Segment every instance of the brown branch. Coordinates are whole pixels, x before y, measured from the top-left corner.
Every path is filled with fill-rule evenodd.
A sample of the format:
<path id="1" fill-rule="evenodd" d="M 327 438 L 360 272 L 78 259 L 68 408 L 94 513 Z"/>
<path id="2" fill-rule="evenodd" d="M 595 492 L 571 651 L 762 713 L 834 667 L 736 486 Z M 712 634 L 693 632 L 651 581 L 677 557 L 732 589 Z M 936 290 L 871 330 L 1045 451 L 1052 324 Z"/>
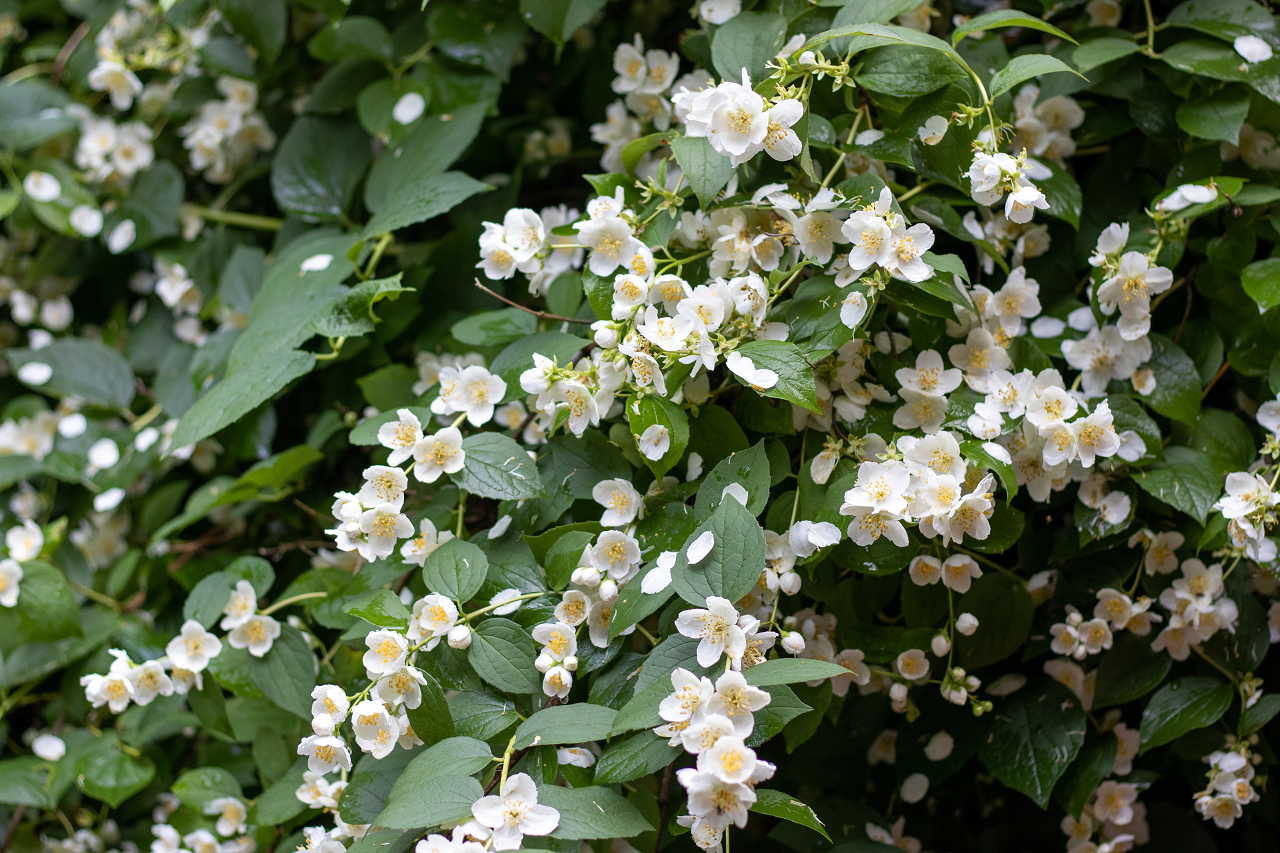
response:
<path id="1" fill-rule="evenodd" d="M 26 806 L 25 804 L 21 804 L 16 808 L 0 848 L 0 853 L 7 853 L 18 826 L 24 814 Z"/>
<path id="2" fill-rule="evenodd" d="M 656 830 L 654 846 L 654 853 L 658 853 L 660 846 L 662 830 L 666 822 L 666 815 L 669 797 L 669 792 L 674 769 L 674 762 L 666 767 L 658 796 L 659 810 L 659 821 Z"/>
<path id="3" fill-rule="evenodd" d="M 51 84 L 56 85 L 71 55 L 90 31 L 90 23 L 87 19 L 78 26 L 58 53 L 52 70 L 50 80 Z"/>
<path id="4" fill-rule="evenodd" d="M 1231 366 L 1229 362 L 1224 360 L 1223 364 L 1202 391 L 1202 400 L 1205 398 L 1216 383 L 1226 372 Z"/>
<path id="5" fill-rule="evenodd" d="M 561 321 L 575 323 L 590 324 L 591 320 L 576 318 L 553 314 L 547 312 L 529 308 L 495 292 L 475 279 L 474 283 L 477 288 L 511 306 L 542 319 Z"/>

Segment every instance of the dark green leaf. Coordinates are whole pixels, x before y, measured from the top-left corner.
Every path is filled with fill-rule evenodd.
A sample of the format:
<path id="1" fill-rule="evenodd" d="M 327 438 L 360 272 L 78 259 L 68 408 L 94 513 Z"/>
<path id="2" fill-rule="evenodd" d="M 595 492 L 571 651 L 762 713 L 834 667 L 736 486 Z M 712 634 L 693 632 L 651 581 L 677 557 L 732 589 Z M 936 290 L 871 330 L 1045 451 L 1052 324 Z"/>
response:
<path id="1" fill-rule="evenodd" d="M 1200 676 L 1185 676 L 1167 684 L 1153 695 L 1143 711 L 1140 728 L 1140 754 L 1172 741 L 1191 731 L 1212 725 L 1225 713 L 1231 704 L 1233 693 L 1230 685 L 1214 677 Z"/>

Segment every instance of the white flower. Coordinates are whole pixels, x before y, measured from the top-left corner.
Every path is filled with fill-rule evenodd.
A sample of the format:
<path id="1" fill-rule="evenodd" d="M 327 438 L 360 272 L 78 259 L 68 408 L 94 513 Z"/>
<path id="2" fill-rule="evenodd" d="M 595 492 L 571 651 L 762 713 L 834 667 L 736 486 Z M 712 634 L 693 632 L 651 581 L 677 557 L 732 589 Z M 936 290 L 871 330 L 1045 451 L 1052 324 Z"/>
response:
<path id="1" fill-rule="evenodd" d="M 900 793 L 904 802 L 915 803 L 923 799 L 929 787 L 929 780 L 925 774 L 917 772 L 907 777 L 903 782 L 900 788 Z"/>
<path id="2" fill-rule="evenodd" d="M 719 737 L 711 748 L 700 752 L 697 759 L 698 772 L 714 774 L 721 782 L 732 783 L 744 783 L 750 780 L 756 768 L 756 753 L 746 746 L 742 738 L 731 735 Z"/>
<path id="3" fill-rule="evenodd" d="M 1232 44 L 1236 52 L 1248 62 L 1255 63 L 1264 62 L 1272 58 L 1273 54 L 1271 46 L 1264 40 L 1256 36 L 1248 35 L 1237 37 Z"/>
<path id="4" fill-rule="evenodd" d="M 5 543 L 9 552 L 9 557 L 20 563 L 32 560 L 38 557 L 44 545 L 44 538 L 40 527 L 32 519 L 26 519 L 20 524 L 10 528 L 5 534 Z"/>
<path id="5" fill-rule="evenodd" d="M 142 91 L 142 83 L 133 72 L 119 63 L 110 61 L 102 60 L 88 73 L 87 82 L 92 90 L 108 92 L 113 106 L 118 110 L 124 111 L 130 108 L 136 95 Z"/>
<path id="6" fill-rule="evenodd" d="M 679 314 L 675 318 L 659 317 L 655 306 L 649 306 L 646 310 L 644 322 L 637 324 L 636 330 L 653 344 L 668 352 L 676 352 L 684 349 L 687 340 L 694 331 L 694 320 L 687 315 Z"/>
<path id="7" fill-rule="evenodd" d="M 1173 279 L 1172 272 L 1167 268 L 1150 266 L 1146 255 L 1140 252 L 1126 252 L 1121 258 L 1116 275 L 1105 280 L 1098 288 L 1097 297 L 1104 311 L 1109 312 L 1119 307 L 1121 315 L 1118 326 L 1122 338 L 1131 341 L 1145 336 L 1150 328 L 1150 295 L 1164 292 L 1171 287 Z"/>
<path id="8" fill-rule="evenodd" d="M 786 537 L 790 549 L 797 557 L 806 558 L 810 556 L 818 549 L 835 545 L 840 541 L 841 535 L 839 528 L 829 522 L 814 522 L 807 520 L 799 520 L 787 532 Z"/>
<path id="9" fill-rule="evenodd" d="M 588 265 L 591 271 L 599 276 L 610 276 L 618 266 L 627 262 L 641 245 L 634 237 L 630 225 L 619 216 L 610 215 L 592 219 L 573 225 L 579 233 L 579 241 L 591 249 Z"/>
<path id="10" fill-rule="evenodd" d="M 66 744 L 62 739 L 52 733 L 46 733 L 37 737 L 32 743 L 32 751 L 38 757 L 46 761 L 53 762 L 59 761 L 66 753 Z"/>
<path id="11" fill-rule="evenodd" d="M 313 701 L 311 708 L 313 719 L 313 730 L 317 730 L 318 726 L 328 729 L 322 734 L 330 734 L 346 719 L 350 706 L 346 695 L 342 688 L 336 685 L 318 685 L 313 690 L 311 694 Z"/>
<path id="12" fill-rule="evenodd" d="M 133 220 L 127 219 L 122 221 L 113 228 L 107 239 L 108 250 L 113 254 L 120 254 L 129 248 L 136 238 L 136 225 Z"/>
<path id="13" fill-rule="evenodd" d="M 351 708 L 351 719 L 357 745 L 376 759 L 381 759 L 393 750 L 400 735 L 398 723 L 391 717 L 384 703 L 376 700 L 364 700 Z"/>
<path id="14" fill-rule="evenodd" d="M 226 638 L 233 648 L 247 648 L 249 653 L 257 657 L 263 657 L 270 649 L 275 639 L 280 635 L 281 629 L 279 622 L 268 615 L 255 614 L 233 628 Z"/>
<path id="15" fill-rule="evenodd" d="M 228 836 L 241 834 L 246 831 L 247 810 L 244 805 L 239 799 L 231 797 L 221 797 L 210 800 L 206 803 L 203 810 L 206 815 L 219 815 L 215 828 L 219 835 Z"/>
<path id="16" fill-rule="evenodd" d="M 927 145 L 937 145 L 942 141 L 949 127 L 949 121 L 946 117 L 939 115 L 933 115 L 917 131 L 920 140 Z"/>
<path id="17" fill-rule="evenodd" d="M 423 482 L 431 483 L 436 481 L 442 473 L 453 474 L 462 469 L 465 462 L 465 452 L 462 446 L 462 436 L 459 430 L 453 427 L 445 427 L 431 435 L 425 436 L 415 444 L 413 449 L 414 463 L 413 470 L 415 478 Z M 410 525 L 410 532 L 403 535 L 411 535 L 412 529 Z"/>
<path id="18" fill-rule="evenodd" d="M 956 623 L 956 630 L 963 635 L 970 636 L 975 633 L 979 625 L 978 619 L 970 613 L 965 612 L 958 617 Z"/>
<path id="19" fill-rule="evenodd" d="M 784 99 L 779 101 L 766 112 L 766 132 L 761 143 L 765 152 L 774 160 L 784 162 L 792 159 L 801 153 L 803 145 L 792 128 L 804 115 L 804 109 L 800 101 L 793 99 Z M 735 166 L 744 161 L 738 158 L 730 158 Z"/>
<path id="20" fill-rule="evenodd" d="M 20 590 L 20 582 L 24 573 L 17 560 L 9 558 L 0 560 L 0 606 L 12 608 L 16 605 Z"/>
<path id="21" fill-rule="evenodd" d="M 445 596 L 433 593 L 417 601 L 414 606 L 407 635 L 409 639 L 415 642 L 430 638 L 426 648 L 430 650 L 453 628 L 459 615 L 456 605 Z"/>
<path id="22" fill-rule="evenodd" d="M 425 101 L 422 95 L 416 92 L 409 92 L 402 96 L 393 107 L 392 114 L 395 121 L 402 125 L 410 124 L 419 118 L 425 110 Z"/>
<path id="23" fill-rule="evenodd" d="M 377 436 L 380 444 L 391 449 L 387 462 L 393 466 L 399 465 L 412 456 L 415 446 L 423 437 L 420 420 L 408 409 L 399 409 L 397 413 L 398 420 L 385 423 L 379 428 Z"/>
<path id="24" fill-rule="evenodd" d="M 688 793 L 688 811 L 708 827 L 713 837 L 706 839 L 710 846 L 718 846 L 719 831 L 731 823 L 741 827 L 746 827 L 750 807 L 756 802 L 757 796 L 754 790 L 746 784 L 723 782 L 716 775 L 689 767 L 677 771 L 677 779 Z"/>
<path id="25" fill-rule="evenodd" d="M 1043 192 L 1034 186 L 1028 185 L 1023 185 L 1009 194 L 1006 200 L 1005 209 L 1006 218 L 1010 221 L 1019 224 L 1025 224 L 1031 221 L 1036 209 L 1047 210 L 1050 206 Z"/>
<path id="26" fill-rule="evenodd" d="M 867 313 L 869 306 L 865 296 L 859 290 L 852 290 L 840 301 L 840 320 L 848 328 L 855 329 Z"/>
<path id="27" fill-rule="evenodd" d="M 23 181 L 23 189 L 28 196 L 37 202 L 52 202 L 58 199 L 62 190 L 60 182 L 52 175 L 43 171 L 33 170 L 27 174 Z"/>
<path id="28" fill-rule="evenodd" d="M 407 477 L 403 471 L 395 467 L 376 465 L 365 468 L 362 474 L 365 482 L 356 496 L 362 505 L 371 506 L 382 504 L 391 504 L 397 511 L 403 506 L 404 492 L 408 484 Z"/>
<path id="29" fill-rule="evenodd" d="M 931 277 L 934 273 L 933 268 L 922 260 L 922 254 L 932 246 L 935 238 L 932 229 L 924 223 L 918 223 L 907 229 L 901 223 L 893 230 L 886 267 L 894 275 L 912 282 L 920 282 Z"/>
<path id="30" fill-rule="evenodd" d="M 365 540 L 357 545 L 362 557 L 371 562 L 391 554 L 398 539 L 411 537 L 414 532 L 413 526 L 408 517 L 399 511 L 399 507 L 391 503 L 381 503 L 361 513 L 359 519 L 359 529 L 365 536 Z"/>
<path id="31" fill-rule="evenodd" d="M 1108 780 L 1099 785 L 1095 793 L 1093 812 L 1095 819 L 1102 821 L 1109 821 L 1119 825 L 1129 824 L 1133 817 L 1133 804 L 1137 798 L 1137 790 L 1134 785 Z"/>
<path id="32" fill-rule="evenodd" d="M 519 773 L 508 777 L 502 786 L 499 795 L 484 796 L 472 805 L 472 814 L 479 823 L 493 830 L 493 850 L 512 850 L 521 848 L 524 835 L 547 836 L 559 826 L 560 814 L 555 808 L 538 804 L 537 789 L 529 774 Z"/>
<path id="33" fill-rule="evenodd" d="M 308 769 L 313 773 L 324 775 L 339 766 L 349 771 L 352 767 L 350 752 L 344 742 L 337 737 L 312 735 L 303 739 L 297 749 L 297 755 L 308 756 Z"/>
<path id="34" fill-rule="evenodd" d="M 919 649 L 909 649 L 898 656 L 895 662 L 895 668 L 901 676 L 909 680 L 915 681 L 927 677 L 929 670 L 929 664 L 925 652 Z"/>
<path id="35" fill-rule="evenodd" d="M 52 378 L 53 370 L 51 366 L 43 362 L 35 361 L 30 361 L 23 364 L 18 368 L 17 375 L 18 379 L 27 385 L 36 386 L 44 385 Z"/>
<path id="36" fill-rule="evenodd" d="M 165 650 L 166 654 L 176 667 L 193 672 L 201 672 L 206 668 L 210 660 L 220 654 L 222 647 L 221 641 L 217 637 L 205 630 L 199 622 L 188 618 L 183 624 L 180 634 L 168 643 Z"/>
<path id="37" fill-rule="evenodd" d="M 645 457 L 654 461 L 662 459 L 670 449 L 670 439 L 669 432 L 665 426 L 658 424 L 651 424 L 638 439 L 638 448 Z"/>
<path id="38" fill-rule="evenodd" d="M 168 696 L 174 693 L 174 685 L 158 661 L 152 660 L 124 671 L 124 678 L 133 686 L 132 698 L 138 705 L 147 706 L 157 696 Z"/>
<path id="39" fill-rule="evenodd" d="M 741 9 L 741 0 L 701 0 L 697 8 L 700 17 L 709 24 L 720 25 L 725 23 L 740 13 Z"/>
<path id="40" fill-rule="evenodd" d="M 366 636 L 365 641 L 368 648 L 362 659 L 363 665 L 370 676 L 388 674 L 398 670 L 403 666 L 408 649 L 408 641 L 404 636 L 394 631 L 384 629 L 371 632 Z"/>
<path id="41" fill-rule="evenodd" d="M 684 611 L 676 618 L 675 625 L 681 635 L 700 640 L 697 649 L 697 658 L 700 666 L 707 667 L 715 665 L 725 653 L 732 660 L 740 660 L 746 646 L 746 635 L 738 623 L 738 614 L 730 601 L 720 597 L 710 595 L 707 599 L 707 609 L 692 609 Z"/>
<path id="42" fill-rule="evenodd" d="M 600 482 L 593 487 L 592 496 L 595 501 L 606 508 L 600 522 L 604 527 L 620 527 L 631 523 L 643 510 L 643 498 L 628 480 L 619 478 Z"/>

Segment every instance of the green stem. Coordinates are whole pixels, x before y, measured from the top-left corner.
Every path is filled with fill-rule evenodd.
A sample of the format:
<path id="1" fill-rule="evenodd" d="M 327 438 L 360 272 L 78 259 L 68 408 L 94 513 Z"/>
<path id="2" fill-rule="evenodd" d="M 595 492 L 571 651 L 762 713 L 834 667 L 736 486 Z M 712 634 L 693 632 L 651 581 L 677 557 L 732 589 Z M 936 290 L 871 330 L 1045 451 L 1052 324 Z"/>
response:
<path id="1" fill-rule="evenodd" d="M 277 602 L 271 606 L 260 611 L 261 615 L 269 615 L 289 605 L 305 600 L 327 597 L 328 592 L 309 592 L 296 595 Z"/>
<path id="2" fill-rule="evenodd" d="M 195 214 L 208 221 L 220 222 L 231 225 L 236 225 L 257 230 L 278 231 L 283 227 L 284 221 L 278 218 L 218 210 L 212 208 L 189 204 L 184 204 L 182 210 Z"/>
<path id="3" fill-rule="evenodd" d="M 549 594 L 548 592 L 534 592 L 504 600 L 495 604 L 491 604 L 472 612 L 463 615 L 460 621 L 464 622 L 469 621 L 475 617 L 495 609 L 517 601 L 522 601 L 543 596 Z"/>

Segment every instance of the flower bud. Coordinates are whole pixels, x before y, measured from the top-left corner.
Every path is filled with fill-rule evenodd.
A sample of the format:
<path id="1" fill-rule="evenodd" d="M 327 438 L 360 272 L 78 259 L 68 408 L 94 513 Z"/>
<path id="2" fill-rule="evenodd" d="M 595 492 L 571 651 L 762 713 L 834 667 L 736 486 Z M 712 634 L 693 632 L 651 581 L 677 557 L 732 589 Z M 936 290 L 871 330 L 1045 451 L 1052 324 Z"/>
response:
<path id="1" fill-rule="evenodd" d="M 606 578 L 599 583 L 599 595 L 602 600 L 607 601 L 611 601 L 617 598 L 618 594 L 618 587 L 616 582 L 611 579 Z"/>
<path id="2" fill-rule="evenodd" d="M 467 625 L 457 625 L 449 631 L 447 639 L 448 645 L 452 648 L 460 650 L 466 649 L 470 646 L 472 639 L 471 631 Z"/>
<path id="3" fill-rule="evenodd" d="M 979 625 L 979 620 L 970 613 L 966 612 L 960 615 L 956 623 L 956 630 L 966 636 L 971 636 L 977 629 Z"/>
<path id="4" fill-rule="evenodd" d="M 571 655 L 571 656 L 566 657 L 562 664 L 565 669 L 570 672 L 574 672 L 578 669 L 579 662 L 576 656 Z"/>
<path id="5" fill-rule="evenodd" d="M 803 636 L 798 632 L 793 631 L 785 634 L 782 638 L 781 643 L 784 650 L 789 654 L 796 655 L 803 653 L 805 646 L 805 641 Z"/>
<path id="6" fill-rule="evenodd" d="M 556 662 L 549 653 L 542 653 L 535 659 L 535 668 L 542 673 L 546 673 Z"/>
<path id="7" fill-rule="evenodd" d="M 891 700 L 897 703 L 904 702 L 907 697 L 908 689 L 906 685 L 902 683 L 895 683 L 890 688 L 889 692 Z"/>
<path id="8" fill-rule="evenodd" d="M 599 328 L 596 328 L 593 336 L 596 345 L 603 349 L 614 349 L 618 344 L 618 332 L 616 328 L 606 324 L 599 324 Z"/>
<path id="9" fill-rule="evenodd" d="M 931 648 L 934 655 L 940 657 L 945 655 L 950 651 L 951 644 L 948 638 L 943 634 L 936 634 L 931 641 Z"/>
<path id="10" fill-rule="evenodd" d="M 576 568 L 571 575 L 571 582 L 576 585 L 594 588 L 601 583 L 601 573 L 596 569 L 589 566 Z"/>
<path id="11" fill-rule="evenodd" d="M 311 725 L 314 734 L 321 737 L 332 735 L 334 728 L 334 724 L 332 718 L 329 714 L 318 714 L 313 717 Z"/>

